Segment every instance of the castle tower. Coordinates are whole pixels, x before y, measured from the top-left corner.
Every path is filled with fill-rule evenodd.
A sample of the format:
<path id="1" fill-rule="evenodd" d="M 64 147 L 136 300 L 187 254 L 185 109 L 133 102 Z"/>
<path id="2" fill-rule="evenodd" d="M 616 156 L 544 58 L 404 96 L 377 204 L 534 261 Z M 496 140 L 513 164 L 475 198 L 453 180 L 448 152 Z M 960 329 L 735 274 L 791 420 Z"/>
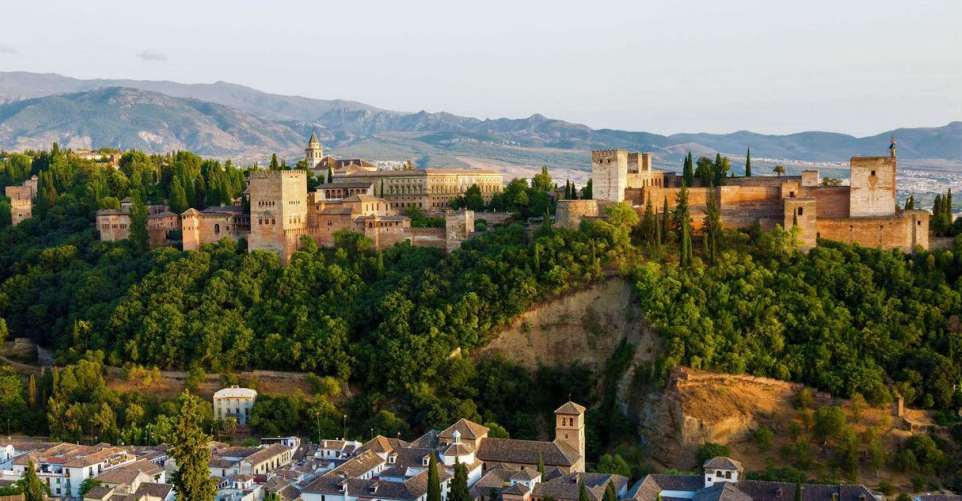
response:
<path id="1" fill-rule="evenodd" d="M 894 146 L 894 142 L 891 147 L 889 156 L 867 157 L 851 157 L 850 198 L 850 217 L 879 216 L 887 216 L 895 214 L 896 200 L 896 173 L 897 169 Z"/>
<path id="2" fill-rule="evenodd" d="M 308 205 L 306 171 L 300 170 L 281 170 L 279 171 L 251 171 L 249 184 L 250 202 L 251 230 L 248 247 L 250 251 L 259 250 L 271 250 L 279 255 L 282 263 L 286 264 L 296 249 L 300 238 L 306 231 L 308 215 Z"/>
<path id="3" fill-rule="evenodd" d="M 321 145 L 314 132 L 312 133 L 305 151 L 305 160 L 308 168 L 314 169 L 321 161 L 323 157 L 323 146 Z"/>
<path id="4" fill-rule="evenodd" d="M 579 454 L 579 461 L 572 468 L 573 471 L 584 471 L 585 451 L 586 446 L 585 431 L 585 414 L 586 408 L 571 401 L 569 401 L 554 411 L 556 418 L 556 423 L 555 442 L 564 444 Z"/>
<path id="5" fill-rule="evenodd" d="M 592 198 L 596 200 L 619 202 L 624 201 L 624 192 L 628 185 L 628 152 L 624 150 L 602 150 L 592 152 Z"/>

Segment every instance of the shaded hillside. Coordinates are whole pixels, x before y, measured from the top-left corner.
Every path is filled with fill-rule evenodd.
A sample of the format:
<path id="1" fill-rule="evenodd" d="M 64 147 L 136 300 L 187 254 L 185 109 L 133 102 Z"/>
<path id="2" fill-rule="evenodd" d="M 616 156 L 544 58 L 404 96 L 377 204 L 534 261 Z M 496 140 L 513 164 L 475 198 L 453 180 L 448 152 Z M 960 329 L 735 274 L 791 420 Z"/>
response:
<path id="1" fill-rule="evenodd" d="M 302 146 L 303 139 L 300 133 L 283 124 L 267 120 L 224 106 L 198 100 L 174 98 L 163 94 L 126 88 L 107 88 L 91 91 L 18 101 L 0 106 L 0 149 L 47 148 L 54 140 L 67 147 L 105 147 L 134 148 L 152 152 L 186 149 L 202 155 L 243 157 L 259 155 L 263 152 L 297 152 Z"/>

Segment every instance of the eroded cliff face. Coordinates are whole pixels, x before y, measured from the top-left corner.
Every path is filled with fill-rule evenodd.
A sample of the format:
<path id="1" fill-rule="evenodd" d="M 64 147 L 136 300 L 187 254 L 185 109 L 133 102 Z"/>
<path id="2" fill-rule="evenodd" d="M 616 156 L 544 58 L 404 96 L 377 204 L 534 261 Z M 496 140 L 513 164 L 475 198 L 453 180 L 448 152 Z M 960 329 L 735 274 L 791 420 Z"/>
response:
<path id="1" fill-rule="evenodd" d="M 641 311 L 633 297 L 630 284 L 623 279 L 615 277 L 577 292 L 542 303 L 523 314 L 478 353 L 482 356 L 496 354 L 522 365 L 533 369 L 541 365 L 568 365 L 577 361 L 596 369 L 603 369 L 605 363 L 618 345 L 625 338 L 636 346 L 635 361 L 654 359 L 657 345 L 655 335 L 646 327 Z"/>
<path id="2" fill-rule="evenodd" d="M 791 420 L 795 414 L 792 403 L 803 385 L 759 377 L 719 374 L 678 368 L 672 374 L 667 388 L 641 397 L 633 408 L 642 434 L 653 458 L 667 467 L 690 468 L 694 464 L 697 447 L 707 442 L 733 445 L 750 441 L 752 432 L 762 425 L 773 427 Z M 828 395 L 816 393 L 816 404 L 822 405 L 832 402 Z"/>

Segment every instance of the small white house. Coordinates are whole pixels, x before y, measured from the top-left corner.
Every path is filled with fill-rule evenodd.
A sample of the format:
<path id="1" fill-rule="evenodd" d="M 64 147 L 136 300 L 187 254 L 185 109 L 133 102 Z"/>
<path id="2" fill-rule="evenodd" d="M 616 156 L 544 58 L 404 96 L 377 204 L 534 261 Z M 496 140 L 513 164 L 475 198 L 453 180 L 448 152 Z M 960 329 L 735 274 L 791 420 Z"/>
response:
<path id="1" fill-rule="evenodd" d="M 241 388 L 237 386 L 230 386 L 232 387 L 222 389 L 216 392 L 213 397 L 213 403 L 214 417 L 217 419 L 225 419 L 229 417 L 234 417 L 239 425 L 243 425 L 247 424 L 257 396 L 257 391 L 249 388 Z"/>
<path id="2" fill-rule="evenodd" d="M 724 482 L 737 483 L 743 470 L 743 466 L 740 462 L 729 457 L 719 456 L 710 459 L 703 464 L 705 480 L 704 487 L 708 488 L 712 486 L 716 483 Z"/>

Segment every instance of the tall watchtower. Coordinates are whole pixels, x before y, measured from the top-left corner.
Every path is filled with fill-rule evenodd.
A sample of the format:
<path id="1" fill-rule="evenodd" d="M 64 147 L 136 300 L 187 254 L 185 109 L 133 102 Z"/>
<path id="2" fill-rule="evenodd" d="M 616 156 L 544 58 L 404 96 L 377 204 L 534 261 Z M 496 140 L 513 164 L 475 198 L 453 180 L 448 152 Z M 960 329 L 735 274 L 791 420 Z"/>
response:
<path id="1" fill-rule="evenodd" d="M 592 151 L 592 198 L 596 200 L 619 202 L 624 201 L 624 192 L 628 185 L 628 151 L 618 149 L 615 150 Z"/>
<path id="2" fill-rule="evenodd" d="M 556 418 L 556 424 L 555 441 L 564 444 L 573 450 L 578 452 L 580 459 L 579 464 L 584 465 L 586 443 L 585 434 L 585 414 L 586 408 L 572 401 L 568 401 L 560 407 L 554 411 Z"/>
<path id="3" fill-rule="evenodd" d="M 249 184 L 251 215 L 251 231 L 249 241 L 249 250 L 270 250 L 279 254 L 284 265 L 296 249 L 300 236 L 304 234 L 307 225 L 308 209 L 306 172 L 302 170 L 279 170 L 277 171 L 251 171 Z"/>
<path id="4" fill-rule="evenodd" d="M 314 132 L 312 133 L 305 151 L 305 160 L 308 168 L 314 169 L 320 163 L 323 157 L 323 147 L 320 143 Z"/>
<path id="5" fill-rule="evenodd" d="M 896 172 L 897 168 L 894 144 L 893 142 L 888 156 L 868 157 L 851 157 L 850 197 L 850 217 L 877 216 L 885 216 L 895 214 L 896 200 Z"/>

